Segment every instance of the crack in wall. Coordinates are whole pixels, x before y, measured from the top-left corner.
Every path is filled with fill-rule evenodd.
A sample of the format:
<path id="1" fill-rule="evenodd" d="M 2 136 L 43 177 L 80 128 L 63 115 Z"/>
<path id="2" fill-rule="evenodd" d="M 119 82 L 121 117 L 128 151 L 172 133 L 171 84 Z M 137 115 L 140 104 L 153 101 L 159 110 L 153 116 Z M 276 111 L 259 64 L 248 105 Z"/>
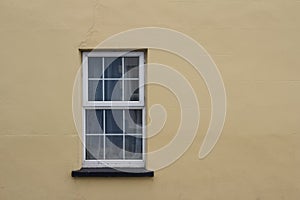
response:
<path id="1" fill-rule="evenodd" d="M 85 35 L 86 35 L 84 39 L 85 40 L 83 40 L 79 43 L 79 47 L 86 47 L 88 43 L 89 38 L 91 38 L 94 33 L 98 31 L 96 29 L 95 31 L 96 22 L 97 10 L 100 7 L 105 8 L 106 6 L 100 3 L 99 0 L 96 0 L 95 3 L 94 7 L 93 5 L 92 23 L 88 29 Z"/>

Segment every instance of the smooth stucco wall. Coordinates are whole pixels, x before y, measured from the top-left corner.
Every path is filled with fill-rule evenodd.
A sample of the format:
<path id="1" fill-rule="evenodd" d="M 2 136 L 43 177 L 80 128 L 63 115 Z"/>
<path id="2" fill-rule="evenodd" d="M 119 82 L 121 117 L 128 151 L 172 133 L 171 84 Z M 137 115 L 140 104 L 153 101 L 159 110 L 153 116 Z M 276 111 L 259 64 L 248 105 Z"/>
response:
<path id="1" fill-rule="evenodd" d="M 33 1 L 0 0 L 0 7 L 0 158 L 0 199 L 139 199 L 211 199 L 276 200 L 282 199 L 295 200 L 300 198 L 300 128 L 299 121 L 300 105 L 300 77 L 299 58 L 300 2 L 295 0 L 248 0 L 150 1 L 91 1 L 45 0 Z M 81 156 L 81 147 L 72 116 L 72 95 L 74 79 L 80 66 L 80 53 L 77 49 L 93 47 L 109 36 L 129 29 L 146 26 L 155 26 L 169 28 L 185 33 L 204 46 L 218 66 L 223 77 L 227 93 L 228 107 L 226 122 L 222 136 L 211 154 L 203 160 L 198 160 L 198 152 L 208 125 L 210 114 L 210 100 L 204 82 L 195 76 L 188 64 L 177 57 L 164 52 L 148 50 L 148 62 L 158 62 L 174 67 L 187 77 L 197 90 L 201 112 L 201 122 L 198 134 L 193 144 L 179 160 L 170 166 L 156 172 L 154 178 L 91 178 L 75 179 L 70 176 L 71 170 L 80 168 Z M 160 134 L 148 141 L 149 149 L 154 150 L 164 145 L 174 136 L 175 124 L 179 123 L 177 103 L 172 94 L 159 87 L 149 85 L 147 92 L 147 105 L 162 103 L 170 113 L 166 126 Z"/>

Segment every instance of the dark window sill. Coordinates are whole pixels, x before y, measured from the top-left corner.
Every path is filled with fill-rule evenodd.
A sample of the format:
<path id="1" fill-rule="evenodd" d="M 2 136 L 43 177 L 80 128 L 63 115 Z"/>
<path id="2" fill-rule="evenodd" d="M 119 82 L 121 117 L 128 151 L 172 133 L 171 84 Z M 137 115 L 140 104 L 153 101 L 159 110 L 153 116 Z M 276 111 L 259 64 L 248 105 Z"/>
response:
<path id="1" fill-rule="evenodd" d="M 152 177 L 154 176 L 154 172 L 152 171 L 150 171 L 144 168 L 81 168 L 81 169 L 73 171 L 71 172 L 72 177 Z"/>

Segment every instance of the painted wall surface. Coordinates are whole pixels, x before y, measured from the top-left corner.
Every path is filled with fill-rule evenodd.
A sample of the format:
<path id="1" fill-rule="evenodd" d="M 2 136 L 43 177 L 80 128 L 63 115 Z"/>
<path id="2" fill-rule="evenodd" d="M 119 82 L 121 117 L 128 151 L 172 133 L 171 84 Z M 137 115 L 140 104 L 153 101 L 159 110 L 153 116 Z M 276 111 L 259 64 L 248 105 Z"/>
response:
<path id="1" fill-rule="evenodd" d="M 0 200 L 25 199 L 71 199 L 75 200 L 92 199 L 153 199 L 262 200 L 296 200 L 300 198 L 300 91 L 300 37 L 300 2 L 296 0 L 190 0 L 146 1 L 126 0 L 122 1 L 34 0 L 0 0 L 0 142 Z M 177 56 L 158 50 L 148 50 L 148 62 L 157 62 L 170 66 L 179 71 L 190 81 L 200 102 L 201 119 L 198 133 L 192 145 L 181 158 L 171 165 L 155 172 L 155 178 L 79 178 L 75 179 L 70 176 L 71 171 L 81 167 L 81 146 L 79 137 L 75 127 L 72 111 L 72 96 L 74 80 L 80 67 L 80 55 L 79 48 L 92 48 L 111 35 L 130 29 L 147 26 L 154 26 L 174 29 L 190 36 L 203 46 L 209 53 L 217 65 L 224 80 L 227 96 L 227 114 L 225 126 L 220 139 L 211 154 L 203 160 L 198 160 L 198 153 L 209 123 L 211 107 L 209 95 L 202 79 L 196 75 L 189 65 Z M 168 112 L 168 118 L 164 127 L 160 133 L 148 141 L 149 152 L 162 147 L 170 141 L 176 132 L 177 125 L 180 121 L 178 103 L 171 92 L 161 87 L 153 85 L 147 87 L 147 108 L 155 104 L 162 104 Z"/>

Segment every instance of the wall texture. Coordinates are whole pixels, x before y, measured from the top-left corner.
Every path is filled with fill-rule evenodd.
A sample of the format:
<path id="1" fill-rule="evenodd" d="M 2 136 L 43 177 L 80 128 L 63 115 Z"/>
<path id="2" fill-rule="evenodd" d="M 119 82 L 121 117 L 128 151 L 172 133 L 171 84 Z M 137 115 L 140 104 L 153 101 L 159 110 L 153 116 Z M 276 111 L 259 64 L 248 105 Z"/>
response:
<path id="1" fill-rule="evenodd" d="M 280 200 L 284 199 L 295 200 L 300 199 L 300 105 L 300 63 L 299 59 L 300 49 L 300 0 L 190 0 L 146 1 L 126 0 L 122 1 L 34 0 L 0 0 L 0 7 L 0 154 L 0 199 L 72 199 L 76 200 L 91 199 L 207 199 Z M 177 57 L 165 52 L 148 50 L 148 62 L 158 62 L 174 67 L 188 78 L 197 92 L 197 96 L 200 100 L 201 124 L 195 141 L 182 157 L 170 166 L 155 172 L 155 178 L 89 178 L 75 179 L 70 176 L 71 171 L 81 167 L 81 144 L 73 121 L 72 108 L 72 95 L 74 79 L 80 66 L 80 48 L 94 47 L 100 42 L 113 34 L 130 29 L 146 26 L 155 26 L 169 28 L 185 33 L 204 46 L 218 66 L 223 77 L 227 93 L 228 109 L 226 121 L 222 136 L 211 154 L 203 160 L 198 160 L 198 152 L 208 125 L 210 116 L 210 101 L 208 93 L 202 80 L 195 76 L 188 64 Z M 154 150 L 166 144 L 174 135 L 179 120 L 175 97 L 163 88 L 156 86 L 149 86 L 147 92 L 147 105 L 162 104 L 168 112 L 168 119 L 162 132 L 148 141 L 149 150 Z"/>

